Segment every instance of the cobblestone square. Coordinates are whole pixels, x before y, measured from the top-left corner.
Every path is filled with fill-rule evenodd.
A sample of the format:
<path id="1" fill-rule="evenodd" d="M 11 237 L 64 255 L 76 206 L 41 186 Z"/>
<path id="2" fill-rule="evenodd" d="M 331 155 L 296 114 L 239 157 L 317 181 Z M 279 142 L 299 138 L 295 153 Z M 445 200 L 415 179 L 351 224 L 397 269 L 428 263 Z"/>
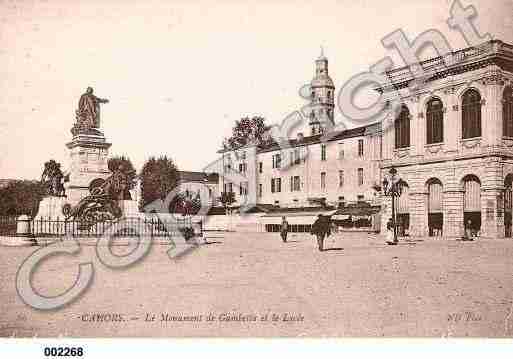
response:
<path id="1" fill-rule="evenodd" d="M 190 336 L 213 337 L 277 337 L 399 336 L 462 337 L 469 336 L 494 337 L 513 336 L 513 240 L 484 240 L 471 242 L 425 239 L 403 241 L 397 246 L 387 246 L 377 234 L 339 233 L 327 239 L 325 252 L 318 252 L 314 238 L 306 234 L 290 234 L 288 243 L 282 243 L 278 234 L 228 233 L 207 233 L 208 242 L 179 260 L 171 260 L 166 253 L 168 245 L 153 245 L 147 257 L 129 268 L 114 270 L 106 267 L 97 259 L 94 246 L 82 244 L 80 253 L 76 256 L 62 255 L 50 257 L 38 266 L 33 277 L 34 286 L 42 295 L 53 296 L 60 294 L 75 282 L 79 263 L 92 262 L 95 270 L 93 284 L 78 300 L 59 310 L 46 312 L 28 308 L 16 294 L 15 279 L 18 267 L 37 247 L 20 248 L 2 247 L 0 251 L 0 335 L 6 336 L 141 337 L 185 337 Z M 112 251 L 121 253 L 130 250 L 130 246 L 118 246 Z"/>

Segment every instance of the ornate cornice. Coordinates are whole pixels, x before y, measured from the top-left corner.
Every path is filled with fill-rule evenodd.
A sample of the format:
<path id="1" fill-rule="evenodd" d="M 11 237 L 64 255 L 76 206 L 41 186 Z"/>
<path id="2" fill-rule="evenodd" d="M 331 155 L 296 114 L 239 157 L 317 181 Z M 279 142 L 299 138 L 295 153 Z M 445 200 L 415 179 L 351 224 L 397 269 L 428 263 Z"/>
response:
<path id="1" fill-rule="evenodd" d="M 503 85 L 505 84 L 504 77 L 501 71 L 493 71 L 488 74 L 480 79 L 478 80 L 484 85 Z"/>
<path id="2" fill-rule="evenodd" d="M 513 70 L 513 46 L 498 40 L 492 40 L 481 45 L 460 50 L 443 56 L 435 57 L 419 63 L 385 72 L 390 82 L 377 88 L 378 92 L 384 92 L 406 88 L 416 80 L 415 73 L 414 69 L 420 67 L 422 70 L 422 83 L 429 82 L 450 76 L 459 74 L 494 65 L 507 71 Z M 487 84 L 500 84 L 504 82 L 503 77 L 499 75 L 500 71 L 496 71 L 485 77 L 484 82 Z"/>

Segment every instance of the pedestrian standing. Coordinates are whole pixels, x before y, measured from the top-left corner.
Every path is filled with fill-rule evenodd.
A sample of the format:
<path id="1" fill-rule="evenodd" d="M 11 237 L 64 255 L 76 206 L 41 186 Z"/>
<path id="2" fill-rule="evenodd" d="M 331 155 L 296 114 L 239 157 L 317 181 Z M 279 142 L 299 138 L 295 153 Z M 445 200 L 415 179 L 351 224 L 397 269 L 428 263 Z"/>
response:
<path id="1" fill-rule="evenodd" d="M 472 221 L 469 219 L 466 224 L 464 233 L 464 237 L 463 240 L 473 241 L 473 237 L 474 237 Z"/>
<path id="2" fill-rule="evenodd" d="M 283 216 L 282 219 L 281 227 L 280 231 L 281 237 L 284 243 L 286 243 L 287 239 L 287 235 L 289 230 L 289 224 L 285 216 Z"/>
<path id="3" fill-rule="evenodd" d="M 392 219 L 393 218 L 389 218 L 386 225 L 387 230 L 386 235 L 386 242 L 389 243 L 393 243 L 394 241 L 394 223 Z"/>

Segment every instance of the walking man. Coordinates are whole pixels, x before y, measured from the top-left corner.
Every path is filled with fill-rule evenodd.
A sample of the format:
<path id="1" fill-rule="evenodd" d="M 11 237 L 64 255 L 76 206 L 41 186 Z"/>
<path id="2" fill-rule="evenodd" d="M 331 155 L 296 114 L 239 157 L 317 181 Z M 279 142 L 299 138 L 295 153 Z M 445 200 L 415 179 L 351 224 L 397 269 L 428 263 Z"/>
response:
<path id="1" fill-rule="evenodd" d="M 317 220 L 313 224 L 310 233 L 317 236 L 318 247 L 319 251 L 324 251 L 324 241 L 325 237 L 331 235 L 330 223 L 330 219 L 322 214 L 319 214 Z"/>
<path id="2" fill-rule="evenodd" d="M 289 228 L 289 224 L 284 215 L 282 218 L 281 228 L 280 231 L 281 237 L 284 243 L 286 243 L 287 239 L 287 236 Z"/>

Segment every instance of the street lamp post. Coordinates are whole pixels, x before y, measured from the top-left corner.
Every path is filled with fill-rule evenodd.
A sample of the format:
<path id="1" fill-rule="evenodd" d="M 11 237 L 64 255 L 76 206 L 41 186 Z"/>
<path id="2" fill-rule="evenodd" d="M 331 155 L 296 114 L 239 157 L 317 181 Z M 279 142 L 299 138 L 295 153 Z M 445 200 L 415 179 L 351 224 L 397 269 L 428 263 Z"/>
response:
<path id="1" fill-rule="evenodd" d="M 401 196 L 403 187 L 403 182 L 401 178 L 397 175 L 397 170 L 392 166 L 389 171 L 389 176 L 384 176 L 383 181 L 383 185 L 382 189 L 385 196 L 390 196 L 392 200 L 392 213 L 393 229 L 394 239 L 393 243 L 395 244 L 398 242 L 397 235 L 397 223 L 396 219 L 395 198 Z"/>

